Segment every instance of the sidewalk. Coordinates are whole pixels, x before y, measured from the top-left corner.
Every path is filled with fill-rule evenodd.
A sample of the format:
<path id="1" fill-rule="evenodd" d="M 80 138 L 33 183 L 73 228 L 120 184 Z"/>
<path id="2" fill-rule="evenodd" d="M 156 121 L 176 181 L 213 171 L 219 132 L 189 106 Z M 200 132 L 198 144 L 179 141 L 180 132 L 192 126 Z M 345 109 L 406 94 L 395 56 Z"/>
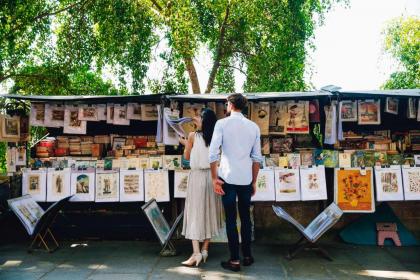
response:
<path id="1" fill-rule="evenodd" d="M 320 258 L 314 252 L 304 252 L 296 259 L 290 262 L 283 258 L 287 250 L 285 246 L 271 245 L 253 245 L 256 262 L 253 266 L 245 268 L 239 273 L 225 271 L 220 266 L 220 261 L 228 258 L 227 245 L 223 244 L 211 245 L 208 262 L 197 268 L 182 267 L 179 263 L 189 257 L 190 251 L 189 243 L 184 242 L 176 245 L 182 254 L 175 257 L 159 257 L 160 246 L 155 242 L 118 241 L 91 241 L 84 243 L 75 243 L 66 242 L 61 249 L 52 254 L 39 251 L 32 254 L 26 253 L 25 244 L 4 245 L 0 247 L 0 280 L 17 279 L 21 280 L 32 279 L 53 279 L 62 280 L 93 279 L 102 280 L 115 279 L 119 280 L 144 279 L 244 279 L 248 280 L 255 279 L 357 279 L 404 279 L 413 280 L 420 279 L 420 247 L 398 248 L 359 247 L 338 243 L 323 244 L 335 260 L 331 262 Z"/>

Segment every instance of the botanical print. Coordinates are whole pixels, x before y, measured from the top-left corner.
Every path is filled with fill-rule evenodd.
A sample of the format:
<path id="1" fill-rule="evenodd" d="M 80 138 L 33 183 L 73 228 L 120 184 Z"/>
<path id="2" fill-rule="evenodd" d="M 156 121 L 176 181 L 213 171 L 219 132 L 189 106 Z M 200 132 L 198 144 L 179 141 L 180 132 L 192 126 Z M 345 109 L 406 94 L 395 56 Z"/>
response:
<path id="1" fill-rule="evenodd" d="M 286 121 L 286 132 L 294 134 L 309 134 L 309 101 L 300 101 L 296 103 L 294 102 L 288 103 L 288 117 Z"/>
<path id="2" fill-rule="evenodd" d="M 113 172 L 109 172 L 105 173 L 97 173 L 96 176 L 96 190 L 95 201 L 100 202 L 115 201 L 119 201 L 119 173 Z"/>
<path id="3" fill-rule="evenodd" d="M 162 156 L 153 156 L 149 157 L 149 167 L 156 170 L 162 168 L 163 166 L 163 161 Z"/>
<path id="4" fill-rule="evenodd" d="M 143 207 L 143 209 L 145 213 L 153 227 L 158 237 L 161 244 L 164 244 L 168 238 L 170 232 L 170 228 L 168 224 L 158 206 L 156 202 L 153 202 L 145 206 L 147 207 Z"/>
<path id="5" fill-rule="evenodd" d="M 128 103 L 127 106 L 127 118 L 131 120 L 141 120 L 141 105 L 137 103 Z"/>
<path id="6" fill-rule="evenodd" d="M 419 167 L 402 166 L 402 170 L 404 186 L 404 192 L 405 200 L 420 200 L 420 167 Z"/>
<path id="7" fill-rule="evenodd" d="M 409 187 L 408 188 L 410 192 L 415 193 L 420 193 L 420 172 L 408 172 L 408 183 Z"/>
<path id="8" fill-rule="evenodd" d="M 272 135 L 284 135 L 286 134 L 285 127 L 285 121 L 287 118 L 287 102 L 270 102 L 270 107 L 269 128 L 269 134 Z"/>
<path id="9" fill-rule="evenodd" d="M 3 122 L 2 126 L 3 130 L 3 134 L 2 136 L 6 138 L 20 138 L 20 120 L 19 116 L 9 117 L 11 116 L 4 116 L 3 118 Z"/>
<path id="10" fill-rule="evenodd" d="M 146 202 L 153 198 L 160 202 L 164 202 L 169 201 L 169 188 L 168 171 L 145 171 L 145 200 Z"/>
<path id="11" fill-rule="evenodd" d="M 270 103 L 266 102 L 259 102 L 257 103 L 251 103 L 251 120 L 257 124 L 259 126 L 261 135 L 269 135 L 269 128 L 270 108 Z"/>
<path id="12" fill-rule="evenodd" d="M 158 112 L 157 105 L 155 104 L 141 104 L 141 120 L 144 121 L 157 121 L 158 119 Z"/>
<path id="13" fill-rule="evenodd" d="M 381 124 L 380 108 L 380 100 L 374 101 L 376 100 L 359 100 L 358 103 L 358 123 L 362 125 L 377 125 Z"/>
<path id="14" fill-rule="evenodd" d="M 355 122 L 358 120 L 357 109 L 357 101 L 345 100 L 340 102 L 341 121 L 344 122 Z"/>
<path id="15" fill-rule="evenodd" d="M 274 177 L 274 171 L 272 170 L 267 169 L 265 170 L 260 170 L 257 178 L 256 187 L 256 191 L 255 195 L 250 199 L 253 201 L 274 201 L 275 199 Z"/>
<path id="16" fill-rule="evenodd" d="M 275 181 L 276 197 L 276 201 L 300 201 L 300 184 L 299 169 L 287 169 L 282 168 L 275 171 Z"/>
<path id="17" fill-rule="evenodd" d="M 184 103 L 183 104 L 183 117 L 188 117 L 192 118 L 200 116 L 201 112 L 204 107 L 204 104 L 196 103 L 192 103 L 186 102 Z M 197 129 L 196 125 L 192 122 L 187 122 L 182 125 L 184 130 L 187 136 L 190 132 L 196 131 Z"/>
<path id="18" fill-rule="evenodd" d="M 398 111 L 399 101 L 397 98 L 387 97 L 386 100 L 385 112 L 393 114 L 398 115 Z"/>
<path id="19" fill-rule="evenodd" d="M 67 134 L 86 134 L 86 121 L 82 121 L 78 119 L 79 113 L 79 109 L 77 106 L 67 105 L 65 109 L 64 129 L 63 132 Z"/>
<path id="20" fill-rule="evenodd" d="M 371 168 L 362 169 L 358 168 L 340 169 L 336 168 L 335 171 L 335 203 L 345 212 L 374 212 L 375 208 L 373 194 L 373 172 Z"/>
<path id="21" fill-rule="evenodd" d="M 301 188 L 302 200 L 306 201 L 307 200 L 323 200 L 327 199 L 327 194 L 325 174 L 325 170 L 324 166 L 316 166 L 309 168 L 305 167 L 301 167 L 300 170 L 301 184 Z"/>
<path id="22" fill-rule="evenodd" d="M 31 103 L 30 118 L 30 122 L 31 126 L 44 126 L 45 110 L 45 104 L 43 103 Z"/>
<path id="23" fill-rule="evenodd" d="M 174 197 L 177 198 L 185 198 L 187 193 L 188 181 L 189 175 L 189 171 L 175 171 L 174 184 Z"/>

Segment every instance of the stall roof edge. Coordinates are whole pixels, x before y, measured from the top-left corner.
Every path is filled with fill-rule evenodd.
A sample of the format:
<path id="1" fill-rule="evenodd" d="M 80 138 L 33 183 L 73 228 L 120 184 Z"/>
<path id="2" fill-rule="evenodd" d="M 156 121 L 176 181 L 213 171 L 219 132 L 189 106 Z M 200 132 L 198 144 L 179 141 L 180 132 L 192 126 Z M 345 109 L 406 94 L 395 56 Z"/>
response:
<path id="1" fill-rule="evenodd" d="M 363 96 L 369 97 L 376 96 L 394 96 L 415 97 L 420 97 L 420 89 L 396 89 L 394 90 L 356 90 L 352 91 L 346 90 L 339 90 L 338 93 L 339 94 L 345 97 L 358 96 L 356 97 Z"/>

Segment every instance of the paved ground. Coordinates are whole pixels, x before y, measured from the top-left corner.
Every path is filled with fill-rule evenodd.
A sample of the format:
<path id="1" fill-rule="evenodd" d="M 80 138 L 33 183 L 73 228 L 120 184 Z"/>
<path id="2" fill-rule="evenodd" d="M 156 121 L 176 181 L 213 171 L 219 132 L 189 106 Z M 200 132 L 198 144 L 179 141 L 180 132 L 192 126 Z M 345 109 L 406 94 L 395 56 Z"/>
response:
<path id="1" fill-rule="evenodd" d="M 31 255 L 26 253 L 24 244 L 5 245 L 0 247 L 0 280 L 17 279 L 21 280 L 30 279 L 56 279 L 60 280 L 95 279 L 103 280 L 114 279 L 120 280 L 131 279 L 246 279 L 353 279 L 406 279 L 411 280 L 420 279 L 420 247 L 398 248 L 358 247 L 337 243 L 324 244 L 334 259 L 333 263 L 319 258 L 312 252 L 305 252 L 296 259 L 290 262 L 284 259 L 286 247 L 275 245 L 254 245 L 254 255 L 257 262 L 251 267 L 245 268 L 239 273 L 230 273 L 223 270 L 219 264 L 221 259 L 227 258 L 227 250 L 225 244 L 216 244 L 211 247 L 208 262 L 198 268 L 188 268 L 180 266 L 180 262 L 186 259 L 190 254 L 188 243 L 183 243 L 176 246 L 182 250 L 181 255 L 174 257 L 158 257 L 159 247 L 156 243 L 128 241 L 108 242 L 91 241 L 84 243 L 64 243 L 63 248 L 52 254 L 37 252 Z"/>

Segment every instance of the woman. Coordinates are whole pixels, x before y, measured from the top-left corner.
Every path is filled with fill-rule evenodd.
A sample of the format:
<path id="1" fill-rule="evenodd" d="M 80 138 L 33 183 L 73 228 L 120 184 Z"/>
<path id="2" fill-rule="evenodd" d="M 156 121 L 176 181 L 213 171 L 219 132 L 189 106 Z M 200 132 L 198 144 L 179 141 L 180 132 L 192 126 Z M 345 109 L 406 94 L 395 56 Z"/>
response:
<path id="1" fill-rule="evenodd" d="M 192 240 L 193 252 L 192 256 L 181 264 L 187 266 L 198 266 L 201 261 L 206 262 L 208 255 L 209 242 L 212 237 L 218 234 L 221 227 L 221 212 L 222 206 L 220 197 L 215 194 L 213 190 L 209 161 L 208 157 L 209 153 L 209 147 L 212 137 L 215 124 L 217 120 L 215 113 L 211 110 L 206 108 L 202 110 L 201 115 L 193 119 L 197 127 L 197 132 L 191 132 L 187 139 L 181 138 L 179 142 L 185 146 L 184 157 L 189 160 L 191 169 L 188 181 L 188 186 L 185 204 L 182 234 L 188 239 Z M 200 253 L 200 242 L 204 242 Z"/>

